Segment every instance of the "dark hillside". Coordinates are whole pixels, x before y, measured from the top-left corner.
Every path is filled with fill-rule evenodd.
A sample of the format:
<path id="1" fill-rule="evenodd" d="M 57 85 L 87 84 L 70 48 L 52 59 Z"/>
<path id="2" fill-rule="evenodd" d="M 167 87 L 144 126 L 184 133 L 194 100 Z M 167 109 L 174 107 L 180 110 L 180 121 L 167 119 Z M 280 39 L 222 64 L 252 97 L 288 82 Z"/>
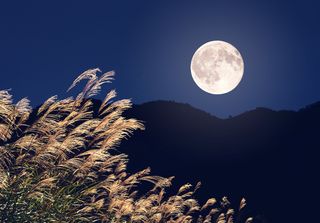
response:
<path id="1" fill-rule="evenodd" d="M 130 159 L 129 167 L 135 170 L 150 166 L 155 174 L 168 176 L 176 175 L 176 183 L 203 181 L 203 186 L 199 193 L 200 198 L 226 195 L 236 200 L 243 196 L 247 198 L 253 212 L 260 213 L 267 222 L 306 222 L 314 217 L 312 213 L 316 206 L 312 197 L 318 194 L 315 184 L 319 171 L 318 157 L 320 145 L 319 135 L 320 117 L 320 103 L 316 103 L 298 111 L 274 111 L 264 108 L 259 108 L 228 119 L 220 119 L 186 104 L 162 101 L 157 101 L 134 106 L 126 115 L 145 121 L 146 131 L 136 132 L 132 138 L 122 144 L 120 150 L 129 154 Z"/>

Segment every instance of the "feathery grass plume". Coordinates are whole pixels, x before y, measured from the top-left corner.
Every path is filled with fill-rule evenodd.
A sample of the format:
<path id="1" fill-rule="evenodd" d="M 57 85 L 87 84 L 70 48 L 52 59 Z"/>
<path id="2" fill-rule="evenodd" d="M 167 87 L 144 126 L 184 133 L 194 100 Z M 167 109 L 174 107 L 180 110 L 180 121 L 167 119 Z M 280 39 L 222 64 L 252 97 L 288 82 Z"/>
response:
<path id="1" fill-rule="evenodd" d="M 246 199 L 244 198 L 242 198 L 240 202 L 239 210 L 242 210 L 246 205 Z"/>
<path id="2" fill-rule="evenodd" d="M 194 199 L 194 195 L 200 186 L 200 182 L 194 187 L 190 184 L 183 185 L 176 194 L 167 193 L 174 177 L 151 176 L 150 167 L 133 174 L 127 173 L 128 156 L 114 150 L 122 140 L 130 136 L 134 130 L 145 128 L 139 120 L 123 118 L 122 113 L 131 107 L 131 101 L 127 99 L 111 102 L 116 96 L 114 89 L 108 93 L 95 114 L 91 97 L 99 93 L 103 84 L 108 83 L 113 79 L 114 72 L 108 72 L 99 77 L 100 69 L 90 69 L 81 74 L 71 85 L 68 90 L 72 89 L 81 81 L 87 80 L 84 88 L 75 99 L 71 97 L 61 100 L 54 96 L 45 101 L 37 110 L 33 111 L 25 98 L 14 104 L 8 90 L 0 90 L 0 222 L 15 222 L 19 223 L 34 222 L 72 222 L 151 223 L 169 222 L 173 223 L 202 222 L 233 222 L 234 209 L 228 209 L 229 201 L 223 197 L 220 207 L 215 198 L 211 198 L 202 206 Z M 140 184 L 146 182 L 153 184 L 146 193 L 139 193 Z M 245 200 L 241 200 L 240 209 L 244 208 Z M 250 217 L 246 222 L 253 222 Z M 207 215 L 201 217 L 200 212 Z"/>

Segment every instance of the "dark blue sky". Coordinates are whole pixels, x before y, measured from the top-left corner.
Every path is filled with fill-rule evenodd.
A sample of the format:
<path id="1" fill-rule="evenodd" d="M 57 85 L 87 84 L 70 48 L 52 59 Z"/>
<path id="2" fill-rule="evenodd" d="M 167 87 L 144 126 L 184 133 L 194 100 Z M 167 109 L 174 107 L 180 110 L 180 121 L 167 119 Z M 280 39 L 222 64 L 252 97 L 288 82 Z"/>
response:
<path id="1" fill-rule="evenodd" d="M 132 98 L 135 104 L 153 100 L 161 99 L 185 102 L 221 117 L 238 114 L 247 110 L 262 106 L 274 109 L 296 109 L 319 100 L 320 96 L 319 54 L 320 50 L 320 18 L 319 7 L 315 1 L 237 1 L 204 1 L 200 0 L 188 1 L 162 1 L 135 0 L 127 1 L 116 0 L 110 1 L 4 1 L 0 2 L 0 89 L 11 88 L 16 99 L 26 96 L 31 100 L 33 105 L 37 105 L 56 93 L 62 98 L 67 95 L 65 91 L 76 76 L 86 69 L 98 67 L 104 71 L 115 70 L 117 74 L 114 84 L 107 87 L 116 88 L 120 96 Z M 236 46 L 243 56 L 245 63 L 245 73 L 240 85 L 233 91 L 225 95 L 214 96 L 201 91 L 193 82 L 189 68 L 191 58 L 195 50 L 201 45 L 209 40 L 224 40 Z"/>

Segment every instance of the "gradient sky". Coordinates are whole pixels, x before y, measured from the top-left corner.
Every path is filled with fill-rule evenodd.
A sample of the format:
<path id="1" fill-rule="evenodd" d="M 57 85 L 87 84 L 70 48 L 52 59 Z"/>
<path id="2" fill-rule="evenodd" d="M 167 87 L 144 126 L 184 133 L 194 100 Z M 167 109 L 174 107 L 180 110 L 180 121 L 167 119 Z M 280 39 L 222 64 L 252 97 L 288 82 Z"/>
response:
<path id="1" fill-rule="evenodd" d="M 151 1 L 145 0 L 79 1 L 1 1 L 0 6 L 0 89 L 11 88 L 16 99 L 26 96 L 32 101 L 32 105 L 36 106 L 52 95 L 58 94 L 62 98 L 68 95 L 65 91 L 76 76 L 86 69 L 98 67 L 105 71 L 116 70 L 116 79 L 113 84 L 103 89 L 116 88 L 120 97 L 131 97 L 135 104 L 153 100 L 161 99 L 187 103 L 221 117 L 238 114 L 256 107 L 268 107 L 274 109 L 296 109 L 320 100 L 320 78 L 319 71 L 320 8 L 315 1 L 237 1 L 171 0 Z M 195 50 L 204 43 L 213 40 L 224 40 L 234 45 L 242 54 L 245 64 L 245 73 L 240 85 L 231 93 L 215 96 L 204 92 L 195 85 L 190 74 L 190 61 Z"/>

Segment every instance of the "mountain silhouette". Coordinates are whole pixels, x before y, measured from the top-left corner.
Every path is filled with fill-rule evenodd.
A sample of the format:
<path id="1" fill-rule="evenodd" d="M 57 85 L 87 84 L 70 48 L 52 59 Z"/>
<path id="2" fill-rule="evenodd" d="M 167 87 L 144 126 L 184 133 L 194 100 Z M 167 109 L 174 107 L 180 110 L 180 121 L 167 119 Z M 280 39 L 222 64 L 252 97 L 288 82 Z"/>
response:
<path id="1" fill-rule="evenodd" d="M 146 127 L 145 131 L 136 132 L 131 139 L 121 143 L 119 150 L 128 154 L 130 159 L 129 170 L 140 170 L 148 166 L 152 168 L 153 174 L 167 176 L 176 176 L 174 182 L 176 186 L 189 182 L 194 184 L 198 181 L 202 181 L 202 187 L 197 194 L 202 202 L 209 196 L 216 197 L 228 196 L 235 206 L 242 196 L 248 200 L 247 214 L 255 216 L 255 222 L 312 222 L 317 221 L 316 210 L 318 193 L 316 183 L 319 173 L 318 151 L 320 147 L 319 133 L 320 115 L 320 103 L 313 104 L 297 111 L 275 111 L 265 108 L 257 108 L 234 117 L 222 119 L 188 105 L 169 101 L 154 101 L 135 106 L 124 115 L 144 121 Z"/>

